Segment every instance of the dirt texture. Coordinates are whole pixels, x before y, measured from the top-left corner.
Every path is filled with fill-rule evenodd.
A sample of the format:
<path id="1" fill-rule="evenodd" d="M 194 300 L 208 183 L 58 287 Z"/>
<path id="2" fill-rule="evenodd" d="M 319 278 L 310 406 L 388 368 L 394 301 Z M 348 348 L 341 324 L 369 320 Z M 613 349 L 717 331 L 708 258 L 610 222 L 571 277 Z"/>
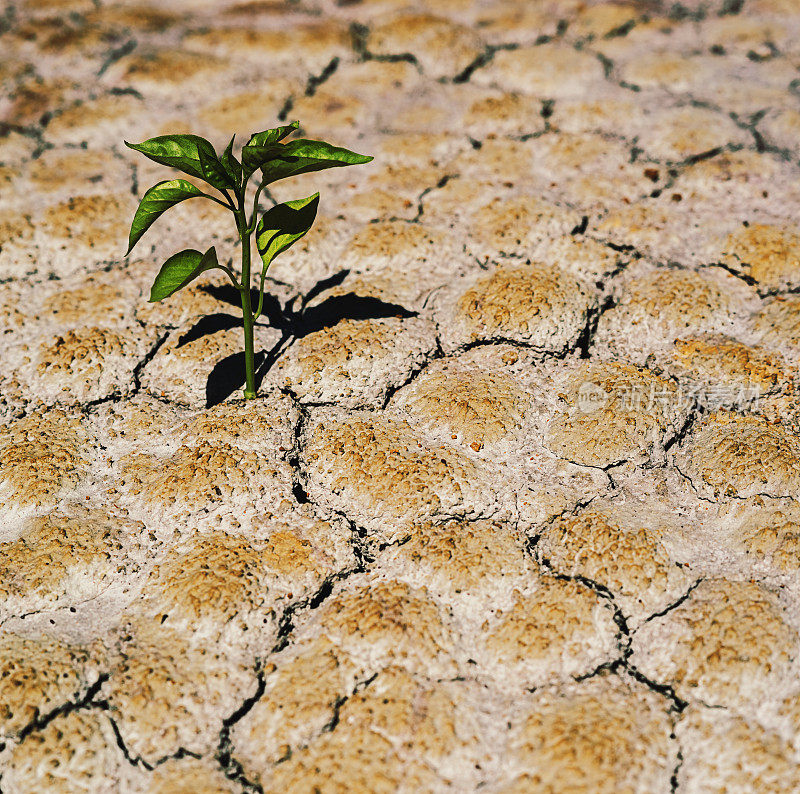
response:
<path id="1" fill-rule="evenodd" d="M 800 787 L 800 5 L 792 0 L 7 0 L 0 7 L 0 786 L 1 794 L 469 794 L 784 794 Z M 211 201 L 189 200 L 165 213 L 126 259 L 128 228 L 138 200 L 149 186 L 173 175 L 123 144 L 178 131 L 204 135 L 217 147 L 297 118 L 303 134 L 375 156 L 369 165 L 310 174 L 269 187 L 261 206 L 322 192 L 316 227 L 270 269 L 265 315 L 257 328 L 259 399 L 242 401 L 242 315 L 226 277 L 206 276 L 160 304 L 146 302 L 163 259 L 180 249 L 217 246 L 221 261 L 239 257 L 230 216 Z"/>

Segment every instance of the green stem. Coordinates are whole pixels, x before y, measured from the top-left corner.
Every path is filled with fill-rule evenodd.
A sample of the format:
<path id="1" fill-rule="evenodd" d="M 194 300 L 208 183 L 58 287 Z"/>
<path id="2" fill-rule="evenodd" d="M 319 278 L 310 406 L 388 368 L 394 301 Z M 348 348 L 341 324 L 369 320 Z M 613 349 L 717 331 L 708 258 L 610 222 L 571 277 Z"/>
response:
<path id="1" fill-rule="evenodd" d="M 265 183 L 261 183 L 258 187 L 253 199 L 253 208 L 250 223 L 246 229 L 250 233 L 255 230 L 257 223 L 257 217 L 258 201 L 261 193 L 265 186 Z"/>
<path id="2" fill-rule="evenodd" d="M 221 191 L 227 203 L 221 203 L 228 208 L 233 212 L 236 213 L 237 209 L 236 205 L 232 199 L 231 199 L 230 195 L 226 189 L 225 191 Z"/>
<path id="3" fill-rule="evenodd" d="M 248 229 L 245 212 L 240 208 L 237 212 L 237 223 L 242 249 L 242 257 L 241 284 L 240 288 L 243 317 L 246 384 L 244 391 L 244 399 L 252 399 L 256 397 L 254 361 L 254 323 L 251 303 L 250 286 L 250 241 L 251 233 Z"/>
<path id="4" fill-rule="evenodd" d="M 208 194 L 204 192 L 203 196 L 228 209 L 235 211 L 235 206 L 231 202 L 227 194 L 223 194 L 228 201 L 224 201 L 213 195 Z"/>
<path id="5" fill-rule="evenodd" d="M 254 321 L 259 319 L 262 313 L 263 309 L 264 291 L 266 270 L 262 270 L 260 285 L 259 296 L 259 300 L 257 308 L 254 317 Z"/>
<path id="6" fill-rule="evenodd" d="M 230 267 L 223 265 L 219 265 L 220 269 L 222 269 L 228 276 L 233 285 L 237 290 L 240 289 L 240 285 L 236 278 L 235 274 Z"/>

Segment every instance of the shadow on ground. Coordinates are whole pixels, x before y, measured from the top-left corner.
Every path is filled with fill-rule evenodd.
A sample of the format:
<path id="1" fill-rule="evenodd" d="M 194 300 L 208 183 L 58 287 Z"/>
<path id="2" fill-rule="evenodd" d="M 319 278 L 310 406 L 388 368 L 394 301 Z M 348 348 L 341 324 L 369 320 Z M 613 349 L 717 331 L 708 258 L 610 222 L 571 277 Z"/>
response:
<path id="1" fill-rule="evenodd" d="M 332 296 L 313 306 L 308 305 L 326 290 L 340 285 L 349 274 L 347 269 L 316 283 L 305 296 L 295 296 L 283 306 L 275 296 L 265 293 L 262 316 L 266 322 L 256 322 L 257 326 L 273 327 L 281 331 L 281 337 L 271 349 L 259 351 L 255 354 L 256 382 L 258 388 L 268 372 L 292 341 L 333 326 L 344 320 L 363 320 L 393 317 L 411 317 L 417 314 L 399 305 L 382 301 L 378 298 L 359 296 L 353 293 Z M 244 351 L 228 356 L 217 363 L 209 375 L 206 386 L 206 407 L 210 408 L 222 402 L 237 390 L 243 388 L 245 382 Z M 242 317 L 224 313 L 216 313 L 200 319 L 179 340 L 179 347 L 216 332 L 242 326 Z M 237 291 L 232 285 L 209 285 L 201 289 L 216 299 L 238 308 L 241 300 Z M 258 305 L 258 290 L 252 289 L 251 301 L 254 306 Z"/>

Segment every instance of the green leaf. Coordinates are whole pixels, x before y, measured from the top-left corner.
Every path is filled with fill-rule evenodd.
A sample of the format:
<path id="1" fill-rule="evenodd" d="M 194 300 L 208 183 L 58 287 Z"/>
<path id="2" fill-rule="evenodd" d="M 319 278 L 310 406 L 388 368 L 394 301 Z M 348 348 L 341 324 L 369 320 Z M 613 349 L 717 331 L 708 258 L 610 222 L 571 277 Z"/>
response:
<path id="1" fill-rule="evenodd" d="M 161 182 L 152 187 L 145 193 L 140 202 L 133 219 L 129 236 L 129 245 L 125 255 L 129 253 L 143 235 L 162 213 L 176 204 L 189 198 L 202 197 L 206 195 L 191 183 L 182 179 L 176 179 Z"/>
<path id="2" fill-rule="evenodd" d="M 294 121 L 287 125 L 263 131 L 258 133 L 254 133 L 248 141 L 246 145 L 259 146 L 268 146 L 281 141 L 286 137 L 299 128 L 299 121 Z"/>
<path id="3" fill-rule="evenodd" d="M 265 183 L 269 184 L 278 180 L 304 173 L 338 167 L 367 163 L 373 160 L 373 157 L 358 154 L 344 148 L 336 147 L 322 141 L 300 139 L 289 142 L 281 147 L 279 156 L 271 162 L 266 163 L 261 167 Z"/>
<path id="4" fill-rule="evenodd" d="M 204 253 L 191 249 L 184 250 L 175 254 L 165 261 L 155 279 L 151 288 L 149 302 L 154 302 L 162 300 L 184 287 L 203 272 L 214 268 L 221 267 L 218 262 L 215 248 L 213 246 Z"/>
<path id="5" fill-rule="evenodd" d="M 245 182 L 259 168 L 282 153 L 283 147 L 279 142 L 299 128 L 299 122 L 294 120 L 291 124 L 252 134 L 242 151 L 242 160 L 244 168 Z"/>
<path id="6" fill-rule="evenodd" d="M 265 273 L 273 259 L 292 245 L 309 231 L 315 221 L 319 200 L 319 192 L 307 198 L 291 201 L 276 205 L 265 212 L 260 219 L 256 229 L 256 244 L 263 262 L 263 272 Z"/>
<path id="7" fill-rule="evenodd" d="M 234 135 L 220 158 L 220 160 L 226 171 L 234 181 L 237 186 L 242 184 L 242 165 L 232 153 L 232 149 L 235 137 Z"/>
<path id="8" fill-rule="evenodd" d="M 178 169 L 189 175 L 202 179 L 218 189 L 222 190 L 236 187 L 232 179 L 218 158 L 212 144 L 200 136 L 184 134 L 157 136 L 138 144 L 125 143 L 128 147 L 140 152 L 155 162 Z"/>
<path id="9" fill-rule="evenodd" d="M 242 161 L 244 174 L 247 179 L 258 169 L 281 155 L 284 148 L 281 144 L 273 144 L 271 145 L 245 145 L 242 150 Z"/>

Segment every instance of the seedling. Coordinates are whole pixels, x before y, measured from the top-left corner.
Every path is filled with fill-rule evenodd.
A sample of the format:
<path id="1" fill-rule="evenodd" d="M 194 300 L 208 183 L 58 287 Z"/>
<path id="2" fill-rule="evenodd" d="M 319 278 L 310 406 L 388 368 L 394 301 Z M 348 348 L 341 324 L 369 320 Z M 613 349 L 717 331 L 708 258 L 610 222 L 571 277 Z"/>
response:
<path id="1" fill-rule="evenodd" d="M 132 221 L 127 255 L 150 227 L 166 210 L 187 199 L 203 197 L 224 206 L 233 214 L 241 247 L 241 270 L 238 276 L 230 266 L 220 263 L 214 245 L 203 252 L 189 248 L 176 253 L 164 262 L 152 285 L 149 301 L 156 302 L 168 297 L 208 270 L 219 269 L 224 271 L 240 294 L 243 317 L 245 364 L 245 399 L 256 398 L 254 355 L 254 323 L 262 314 L 266 274 L 272 261 L 307 233 L 315 220 L 320 194 L 275 205 L 258 216 L 260 196 L 265 187 L 279 180 L 313 171 L 366 163 L 374 159 L 321 141 L 302 139 L 283 141 L 300 126 L 296 120 L 288 125 L 253 134 L 241 150 L 241 162 L 233 154 L 234 136 L 220 157 L 211 143 L 200 136 L 184 134 L 158 136 L 138 144 L 124 143 L 155 162 L 175 168 L 206 183 L 220 194 L 206 193 L 184 178 L 163 181 L 150 188 L 143 196 Z M 251 240 L 254 232 L 262 264 L 258 303 L 254 313 L 251 298 Z M 256 172 L 260 171 L 249 217 L 246 208 L 248 184 Z"/>

